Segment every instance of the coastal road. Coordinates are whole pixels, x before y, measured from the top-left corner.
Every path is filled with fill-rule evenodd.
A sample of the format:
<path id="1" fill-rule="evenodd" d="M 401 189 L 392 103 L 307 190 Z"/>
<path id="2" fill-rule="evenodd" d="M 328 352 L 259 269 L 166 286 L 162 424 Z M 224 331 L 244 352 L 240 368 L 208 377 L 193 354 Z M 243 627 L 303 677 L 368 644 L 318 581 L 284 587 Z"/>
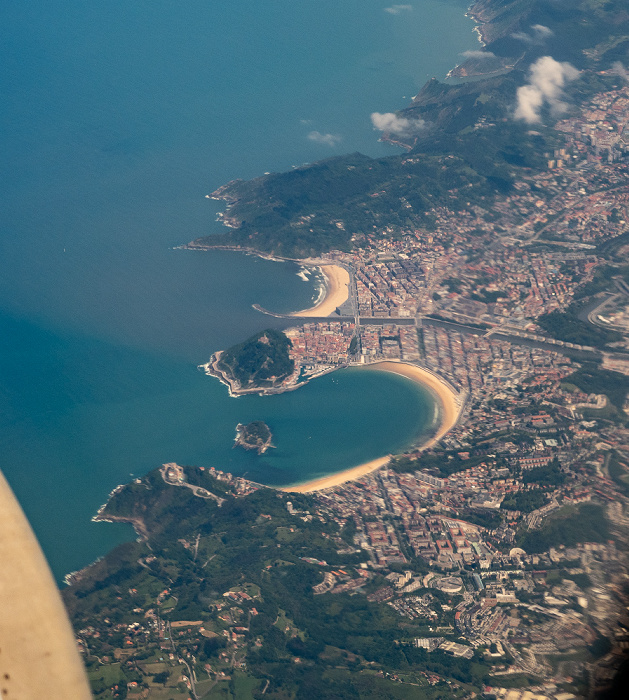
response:
<path id="1" fill-rule="evenodd" d="M 225 499 L 221 498 L 204 488 L 197 485 L 191 484 L 184 480 L 180 481 L 179 480 L 173 481 L 167 478 L 167 465 L 161 465 L 160 472 L 163 480 L 166 484 L 174 486 L 186 487 L 190 489 L 195 496 L 208 500 L 214 500 L 219 507 L 225 502 Z"/>
<path id="2" fill-rule="evenodd" d="M 167 622 L 167 626 L 168 634 L 170 640 L 174 655 L 183 661 L 188 670 L 188 674 L 190 682 L 190 689 L 191 693 L 195 700 L 199 700 L 195 687 L 196 675 L 193 670 L 190 666 L 188 662 L 178 652 L 175 646 L 172 633 L 171 624 L 170 622 Z"/>

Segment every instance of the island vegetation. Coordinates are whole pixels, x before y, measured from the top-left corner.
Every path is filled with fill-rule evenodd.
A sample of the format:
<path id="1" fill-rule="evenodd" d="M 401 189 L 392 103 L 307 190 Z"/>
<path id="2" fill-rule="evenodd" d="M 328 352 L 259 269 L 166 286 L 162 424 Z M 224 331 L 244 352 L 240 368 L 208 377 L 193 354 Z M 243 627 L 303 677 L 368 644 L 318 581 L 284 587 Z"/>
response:
<path id="1" fill-rule="evenodd" d="M 294 373 L 294 362 L 289 355 L 290 341 L 282 331 L 267 329 L 238 344 L 219 354 L 214 363 L 214 368 L 219 371 L 221 377 L 229 382 L 232 392 L 273 388 L 278 386 Z"/>
<path id="2" fill-rule="evenodd" d="M 239 423 L 237 427 L 237 434 L 234 446 L 240 446 L 247 450 L 255 450 L 259 455 L 264 453 L 271 447 L 275 447 L 272 444 L 272 434 L 268 426 L 263 421 L 257 420 L 244 425 Z"/>

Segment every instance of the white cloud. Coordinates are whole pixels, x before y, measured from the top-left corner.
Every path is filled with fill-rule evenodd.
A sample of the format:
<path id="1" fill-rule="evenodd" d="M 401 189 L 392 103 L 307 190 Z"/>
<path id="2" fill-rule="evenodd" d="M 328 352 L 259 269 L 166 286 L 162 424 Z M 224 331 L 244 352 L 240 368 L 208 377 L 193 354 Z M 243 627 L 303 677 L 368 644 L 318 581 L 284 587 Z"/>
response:
<path id="1" fill-rule="evenodd" d="M 563 88 L 565 84 L 577 78 L 580 72 L 570 64 L 565 62 L 561 63 L 549 56 L 542 56 L 529 68 L 529 83 L 517 89 L 517 105 L 514 116 L 529 123 L 539 122 L 541 118 L 540 112 L 544 103 L 548 104 L 553 115 L 557 116 L 564 112 L 568 105 L 563 100 Z"/>
<path id="2" fill-rule="evenodd" d="M 322 133 L 316 130 L 310 132 L 307 136 L 308 139 L 314 142 L 332 147 L 336 147 L 342 140 L 342 136 L 330 133 Z"/>
<path id="3" fill-rule="evenodd" d="M 394 113 L 381 113 L 375 112 L 371 114 L 371 120 L 375 129 L 388 133 L 404 137 L 411 136 L 424 129 L 426 125 L 423 119 L 411 119 L 399 116 Z"/>
<path id="4" fill-rule="evenodd" d="M 621 77 L 626 81 L 629 82 L 629 73 L 622 63 L 619 60 L 612 65 L 612 71 L 617 75 Z"/>
<path id="5" fill-rule="evenodd" d="M 533 44 L 542 44 L 547 39 L 553 36 L 554 32 L 550 28 L 540 24 L 531 25 L 532 33 L 520 32 L 513 33 L 511 36 L 516 39 Z"/>
<path id="6" fill-rule="evenodd" d="M 540 111 L 544 101 L 544 97 L 542 93 L 537 87 L 530 85 L 526 85 L 518 88 L 517 95 L 518 104 L 515 113 L 515 118 L 524 120 L 528 123 L 540 122 Z"/>
<path id="7" fill-rule="evenodd" d="M 540 24 L 536 24 L 531 26 L 531 30 L 532 29 L 537 39 L 542 40 L 550 37 L 554 35 L 554 31 L 548 27 Z"/>
<path id="8" fill-rule="evenodd" d="M 491 58 L 495 58 L 495 54 L 491 51 L 475 50 L 470 50 L 464 51 L 461 55 L 466 58 L 480 59 Z"/>
<path id="9" fill-rule="evenodd" d="M 398 15 L 404 12 L 409 12 L 413 10 L 412 5 L 408 4 L 396 4 L 389 7 L 384 8 L 384 11 L 390 14 L 394 15 Z"/>

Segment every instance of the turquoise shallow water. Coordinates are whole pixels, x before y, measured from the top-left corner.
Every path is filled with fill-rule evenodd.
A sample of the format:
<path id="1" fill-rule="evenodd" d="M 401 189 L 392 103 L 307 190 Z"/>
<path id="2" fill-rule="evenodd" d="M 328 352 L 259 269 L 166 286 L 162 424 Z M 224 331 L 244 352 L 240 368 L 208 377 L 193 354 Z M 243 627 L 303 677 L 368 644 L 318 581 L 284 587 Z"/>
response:
<path id="1" fill-rule="evenodd" d="M 374 156 L 390 153 L 370 127 L 369 114 L 397 109 L 432 75 L 444 76 L 461 51 L 476 46 L 471 23 L 464 18 L 465 3 L 457 0 L 424 0 L 398 16 L 385 12 L 386 4 L 372 0 L 275 0 L 271 3 L 146 0 L 101 2 L 21 0 L 0 6 L 0 84 L 4 98 L 0 107 L 2 193 L 0 203 L 0 464 L 18 495 L 58 576 L 83 565 L 129 535 L 129 529 L 88 521 L 112 487 L 165 461 L 221 466 L 268 483 L 286 483 L 337 470 L 400 448 L 412 441 L 430 412 L 430 400 L 405 380 L 373 372 L 342 372 L 317 380 L 301 390 L 278 397 L 230 399 L 224 387 L 195 369 L 215 350 L 237 342 L 270 323 L 250 307 L 254 303 L 280 311 L 307 307 L 316 290 L 297 276 L 297 267 L 228 252 L 196 253 L 171 248 L 215 229 L 216 204 L 203 196 L 233 177 L 248 177 L 356 149 Z M 230 448 L 237 421 L 265 419 L 275 432 L 278 449 L 261 458 Z M 339 137 L 335 148 L 307 138 L 314 131 Z"/>

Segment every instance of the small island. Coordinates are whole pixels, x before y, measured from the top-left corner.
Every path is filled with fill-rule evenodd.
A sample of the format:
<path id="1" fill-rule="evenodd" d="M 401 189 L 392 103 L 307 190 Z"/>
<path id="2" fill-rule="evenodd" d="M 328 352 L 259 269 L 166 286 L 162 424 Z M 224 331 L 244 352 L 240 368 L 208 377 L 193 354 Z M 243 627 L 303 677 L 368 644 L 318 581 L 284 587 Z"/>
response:
<path id="1" fill-rule="evenodd" d="M 268 426 L 262 421 L 257 420 L 245 425 L 238 423 L 236 430 L 236 437 L 234 447 L 240 446 L 247 450 L 256 450 L 259 456 L 264 453 L 271 447 L 275 447 L 272 443 L 272 434 Z"/>

